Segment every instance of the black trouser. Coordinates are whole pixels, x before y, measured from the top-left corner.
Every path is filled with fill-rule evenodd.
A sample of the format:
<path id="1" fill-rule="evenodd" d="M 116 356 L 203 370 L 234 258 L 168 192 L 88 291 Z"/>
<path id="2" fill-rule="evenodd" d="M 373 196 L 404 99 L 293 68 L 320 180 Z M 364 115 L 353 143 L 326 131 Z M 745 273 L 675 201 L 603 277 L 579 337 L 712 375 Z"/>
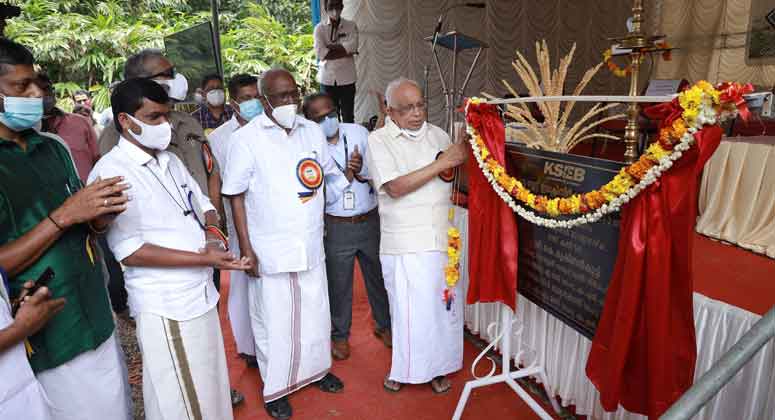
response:
<path id="1" fill-rule="evenodd" d="M 111 303 L 114 312 L 119 313 L 127 309 L 127 293 L 125 289 L 123 271 L 120 265 L 116 260 L 107 243 L 105 235 L 98 235 L 98 241 L 99 245 L 103 252 L 104 260 L 107 267 L 109 276 L 108 285 L 108 290 Z"/>
<path id="2" fill-rule="evenodd" d="M 388 298 L 384 283 L 379 256 L 380 226 L 378 213 L 374 211 L 365 221 L 358 223 L 342 222 L 326 217 L 326 233 L 324 241 L 332 327 L 332 339 L 341 341 L 349 339 L 352 318 L 353 285 L 354 263 L 357 256 L 364 279 L 368 300 L 376 327 L 381 330 L 390 328 L 390 315 Z"/>
<path id="3" fill-rule="evenodd" d="M 329 95 L 333 98 L 334 104 L 343 123 L 354 123 L 354 102 L 356 90 L 355 84 L 354 84 L 342 85 L 321 85 L 321 91 Z"/>

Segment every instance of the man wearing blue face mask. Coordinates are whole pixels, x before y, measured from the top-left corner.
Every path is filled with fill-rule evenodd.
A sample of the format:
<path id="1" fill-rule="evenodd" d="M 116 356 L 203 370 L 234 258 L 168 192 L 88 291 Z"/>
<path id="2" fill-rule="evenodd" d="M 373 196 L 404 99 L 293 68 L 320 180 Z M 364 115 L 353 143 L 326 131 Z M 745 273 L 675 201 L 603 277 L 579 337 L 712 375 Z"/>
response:
<path id="1" fill-rule="evenodd" d="M 352 302 L 354 261 L 357 256 L 363 275 L 375 325 L 374 333 L 386 347 L 391 347 L 390 317 L 387 294 L 384 285 L 379 257 L 380 227 L 376 195 L 368 182 L 368 170 L 355 162 L 367 151 L 368 130 L 358 124 L 338 123 L 333 101 L 328 94 L 316 94 L 305 97 L 303 109 L 305 117 L 320 124 L 327 139 L 329 151 L 337 166 L 344 171 L 354 171 L 353 180 L 337 201 L 327 204 L 325 210 L 326 235 L 324 240 L 332 327 L 332 355 L 335 360 L 346 360 L 350 354 L 349 340 L 352 317 Z"/>
<path id="2" fill-rule="evenodd" d="M 263 107 L 259 99 L 258 79 L 254 76 L 246 74 L 238 74 L 231 77 L 228 84 L 231 107 L 234 111 L 233 117 L 208 135 L 208 139 L 213 148 L 213 152 L 221 168 L 225 168 L 229 144 L 232 133 L 263 113 Z M 257 367 L 254 337 L 251 329 L 248 302 L 248 292 L 247 277 L 244 271 L 236 270 L 230 273 L 230 282 L 228 302 L 229 319 L 239 355 L 245 360 L 249 367 Z M 234 252 L 238 253 L 240 248 L 233 220 L 229 203 L 225 201 L 226 216 L 228 233 Z"/>
<path id="3" fill-rule="evenodd" d="M 0 100 L 3 106 L 0 112 L 0 258 L 0 264 L 9 274 L 7 287 L 11 298 L 18 298 L 27 280 L 46 278 L 52 298 L 65 298 L 65 307 L 39 331 L 28 338 L 29 363 L 47 395 L 54 420 L 103 420 L 107 412 L 115 419 L 129 419 L 131 404 L 123 357 L 116 338 L 113 318 L 107 294 L 101 256 L 96 250 L 95 233 L 126 208 L 128 198 L 124 191 L 130 187 L 120 177 L 98 180 L 83 188 L 69 151 L 61 140 L 31 129 L 40 122 L 43 114 L 43 91 L 35 84 L 37 76 L 33 70 L 33 57 L 26 48 L 6 39 L 0 39 Z M 17 379 L 3 376 L 3 382 Z"/>

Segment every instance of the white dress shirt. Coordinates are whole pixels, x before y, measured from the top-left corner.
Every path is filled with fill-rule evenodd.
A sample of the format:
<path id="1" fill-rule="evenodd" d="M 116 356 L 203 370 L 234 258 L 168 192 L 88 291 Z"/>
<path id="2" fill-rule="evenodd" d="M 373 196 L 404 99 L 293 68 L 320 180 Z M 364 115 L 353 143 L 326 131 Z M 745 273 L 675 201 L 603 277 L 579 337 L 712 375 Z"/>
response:
<path id="1" fill-rule="evenodd" d="M 437 176 L 416 190 L 399 198 L 391 198 L 382 186 L 388 182 L 426 166 L 434 161 L 439 153 L 447 149 L 451 144 L 450 138 L 442 129 L 429 123 L 423 135 L 417 138 L 412 138 L 403 131 L 388 117 L 384 127 L 371 133 L 366 160 L 374 186 L 378 193 L 379 210 L 381 225 L 380 253 L 393 255 L 431 251 L 447 251 L 447 230 L 451 226 L 448 217 L 451 200 L 452 184 L 442 180 Z"/>
<path id="2" fill-rule="evenodd" d="M 337 86 L 347 85 L 356 83 L 356 73 L 354 56 L 349 56 L 333 60 L 324 60 L 329 51 L 328 45 L 341 44 L 348 53 L 357 53 L 358 47 L 358 32 L 357 25 L 353 22 L 340 17 L 340 25 L 332 32 L 332 27 L 330 20 L 325 22 L 321 21 L 314 29 L 314 49 L 319 62 L 318 82 L 324 85 Z"/>
<path id="3" fill-rule="evenodd" d="M 220 172 L 219 175 L 223 176 L 223 168 L 226 162 L 228 151 L 228 143 L 231 136 L 240 126 L 240 125 L 235 114 L 231 119 L 221 125 L 209 133 L 207 137 L 214 156 L 219 165 Z"/>
<path id="4" fill-rule="evenodd" d="M 368 145 L 368 130 L 359 124 L 339 123 L 339 140 L 335 143 L 328 142 L 328 151 L 341 171 L 346 171 L 347 160 L 351 157 L 356 145 L 360 155 L 365 157 Z M 376 194 L 368 182 L 361 182 L 354 178 L 345 191 L 351 191 L 354 195 L 354 209 L 345 210 L 344 191 L 335 202 L 327 203 L 325 212 L 330 215 L 344 217 L 351 217 L 367 213 L 377 206 Z M 367 166 L 364 161 L 359 177 L 365 181 L 369 178 Z M 344 156 L 347 149 L 348 157 Z"/>
<path id="5" fill-rule="evenodd" d="M 122 261 L 147 243 L 167 248 L 195 252 L 205 247 L 205 232 L 199 225 L 193 212 L 184 216 L 184 211 L 193 210 L 188 198 L 191 191 L 193 200 L 201 209 L 201 217 L 214 208 L 178 157 L 166 151 L 157 152 L 155 158 L 122 137 L 117 146 L 98 161 L 89 176 L 89 184 L 99 177 L 103 179 L 120 175 L 132 186 L 127 192 L 131 198 L 125 211 L 117 216 L 109 228 L 107 239 L 110 248 L 118 261 Z M 129 305 L 132 315 L 145 312 L 180 321 L 190 320 L 204 314 L 215 306 L 219 296 L 212 282 L 212 269 L 204 267 L 184 267 L 172 268 L 124 266 L 124 273 Z"/>
<path id="6" fill-rule="evenodd" d="M 260 262 L 259 273 L 271 274 L 308 271 L 324 261 L 323 243 L 324 211 L 325 200 L 335 202 L 349 183 L 328 153 L 328 144 L 319 125 L 298 116 L 289 135 L 263 113 L 232 134 L 223 180 L 222 193 L 226 195 L 237 195 L 245 193 L 245 203 L 250 242 Z M 325 179 L 325 197 L 322 184 L 309 200 L 302 201 L 299 194 L 309 192 L 297 176 L 297 168 L 301 160 L 307 158 L 315 159 L 322 168 Z"/>

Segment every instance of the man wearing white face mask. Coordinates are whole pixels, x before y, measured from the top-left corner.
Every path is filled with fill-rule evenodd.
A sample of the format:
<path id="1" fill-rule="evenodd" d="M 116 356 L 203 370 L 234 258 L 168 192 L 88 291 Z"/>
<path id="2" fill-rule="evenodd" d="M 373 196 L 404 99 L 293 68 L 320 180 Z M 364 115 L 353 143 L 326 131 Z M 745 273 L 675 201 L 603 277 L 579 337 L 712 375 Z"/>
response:
<path id="1" fill-rule="evenodd" d="M 219 215 L 223 215 L 223 205 L 220 193 L 221 181 L 217 160 L 214 158 L 211 147 L 198 121 L 188 113 L 172 110 L 169 114 L 169 120 L 172 130 L 172 139 L 168 150 L 179 158 L 202 190 L 208 196 Z M 186 98 L 188 87 L 187 80 L 159 50 L 145 49 L 129 57 L 124 68 L 124 79 L 143 78 L 152 80 L 163 87 L 172 101 L 181 101 Z M 103 156 L 118 144 L 119 133 L 112 124 L 104 130 L 98 141 L 100 152 Z M 213 279 L 217 290 L 220 288 L 219 272 L 215 270 Z M 235 393 L 235 404 L 244 398 Z"/>
<path id="2" fill-rule="evenodd" d="M 159 85 L 146 79 L 130 79 L 121 83 L 110 97 L 117 129 L 122 131 L 120 143 L 99 161 L 90 175 L 90 179 L 119 175 L 133 183 L 132 198 L 126 210 L 109 225 L 107 235 L 108 243 L 116 258 L 124 264 L 130 311 L 137 324 L 136 332 L 143 359 L 143 392 L 146 418 L 150 420 L 193 418 L 230 420 L 233 416 L 223 340 L 216 307 L 219 296 L 211 280 L 211 267 L 228 270 L 245 270 L 248 264 L 227 251 L 228 247 L 218 229 L 216 211 L 178 157 L 165 150 L 171 142 L 168 97 Z"/>
<path id="3" fill-rule="evenodd" d="M 443 130 L 426 122 L 426 107 L 421 90 L 416 82 L 401 78 L 390 83 L 385 92 L 388 116 L 385 126 L 370 135 L 366 159 L 374 187 L 377 191 L 381 224 L 380 258 L 390 303 L 393 331 L 393 349 L 391 369 L 383 384 L 387 391 L 398 392 L 403 383 L 429 383 L 436 394 L 446 392 L 452 387 L 445 375 L 461 369 L 463 353 L 463 296 L 459 289 L 449 310 L 441 298 L 446 287 L 444 269 L 447 259 L 448 212 L 451 205 L 451 180 L 445 173 L 466 161 L 467 152 L 464 143 L 452 144 L 449 137 Z"/>
<path id="4" fill-rule="evenodd" d="M 287 395 L 313 382 L 324 392 L 341 392 L 343 383 L 331 373 L 330 334 L 331 329 L 323 246 L 323 213 L 325 202 L 335 202 L 352 180 L 352 171 L 345 175 L 338 169 L 329 152 L 324 134 L 318 125 L 298 115 L 299 91 L 293 76 L 287 70 L 269 70 L 261 80 L 261 99 L 265 112 L 232 134 L 224 174 L 223 194 L 230 198 L 241 254 L 250 260 L 248 287 L 251 319 L 262 382 L 265 410 L 274 418 L 289 418 L 292 412 Z"/>
<path id="5" fill-rule="evenodd" d="M 231 77 L 228 84 L 230 100 L 235 111 L 231 119 L 210 133 L 208 138 L 213 148 L 213 152 L 216 158 L 221 164 L 221 169 L 227 165 L 227 155 L 232 133 L 263 113 L 263 107 L 259 99 L 258 79 L 254 76 L 246 74 L 238 74 Z M 248 278 L 244 271 L 237 270 L 230 273 L 230 281 L 228 303 L 229 320 L 235 340 L 238 353 L 246 362 L 249 367 L 257 368 L 254 336 L 251 328 L 248 298 Z M 238 253 L 240 248 L 236 231 L 231 213 L 231 208 L 227 199 L 224 203 L 226 211 L 228 233 L 233 252 Z"/>
<path id="6" fill-rule="evenodd" d="M 367 151 L 368 130 L 357 124 L 339 123 L 331 98 L 326 94 L 315 94 L 305 98 L 303 109 L 305 117 L 320 124 L 328 141 L 329 152 L 340 169 L 356 173 L 354 179 L 336 202 L 327 205 L 325 211 L 326 235 L 324 240 L 332 325 L 332 356 L 338 360 L 348 359 L 350 353 L 349 338 L 352 319 L 352 303 L 354 262 L 357 256 L 363 276 L 375 326 L 374 335 L 380 339 L 386 347 L 391 347 L 390 318 L 387 294 L 385 290 L 379 258 L 380 227 L 376 195 L 368 182 L 368 167 L 359 164 L 361 154 Z M 355 172 L 360 167 L 360 172 Z"/>
<path id="7" fill-rule="evenodd" d="M 204 193 L 208 196 L 220 215 L 223 213 L 220 192 L 221 181 L 218 169 L 218 162 L 214 159 L 210 146 L 198 121 L 188 113 L 171 110 L 170 115 L 170 124 L 172 128 L 172 137 L 169 151 L 179 157 Z M 185 99 L 188 91 L 188 84 L 186 78 L 180 73 L 176 71 L 174 66 L 159 50 L 145 49 L 129 57 L 124 68 L 124 79 L 139 78 L 150 79 L 163 86 L 172 101 L 181 101 Z M 119 134 L 113 125 L 104 130 L 98 141 L 102 157 L 118 144 Z"/>
<path id="8" fill-rule="evenodd" d="M 212 131 L 231 119 L 233 114 L 233 110 L 231 106 L 225 103 L 225 93 L 223 84 L 223 80 L 220 75 L 214 74 L 203 76 L 201 87 L 203 98 L 203 102 L 196 111 L 191 114 L 199 121 L 206 135 L 209 135 Z"/>

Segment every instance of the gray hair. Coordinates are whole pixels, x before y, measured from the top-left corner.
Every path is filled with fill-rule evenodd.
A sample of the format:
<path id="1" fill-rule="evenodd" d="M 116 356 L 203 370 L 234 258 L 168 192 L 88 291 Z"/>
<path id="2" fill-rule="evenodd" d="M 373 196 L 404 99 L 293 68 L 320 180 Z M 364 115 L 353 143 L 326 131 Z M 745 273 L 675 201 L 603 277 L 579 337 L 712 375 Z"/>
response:
<path id="1" fill-rule="evenodd" d="M 414 80 L 403 77 L 399 77 L 388 84 L 385 91 L 385 99 L 388 105 L 389 106 L 393 107 L 394 103 L 393 101 L 395 92 L 403 85 L 406 84 L 412 85 L 422 92 L 422 89 L 418 83 Z"/>
<path id="2" fill-rule="evenodd" d="M 144 49 L 139 52 L 130 56 L 127 60 L 124 67 L 124 79 L 137 78 L 145 78 L 151 76 L 146 69 L 146 63 L 153 58 L 166 58 L 163 52 L 158 49 Z"/>

